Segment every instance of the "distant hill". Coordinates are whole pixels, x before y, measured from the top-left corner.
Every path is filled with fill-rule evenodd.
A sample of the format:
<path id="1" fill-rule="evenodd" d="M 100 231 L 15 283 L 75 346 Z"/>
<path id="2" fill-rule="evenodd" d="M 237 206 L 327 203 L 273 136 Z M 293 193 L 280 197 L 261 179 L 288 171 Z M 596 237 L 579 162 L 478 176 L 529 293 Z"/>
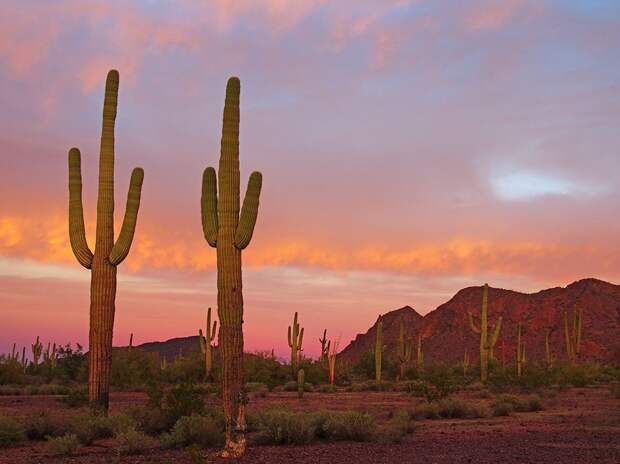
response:
<path id="1" fill-rule="evenodd" d="M 620 364 L 620 286 L 594 279 L 585 279 L 573 283 L 564 288 L 559 287 L 528 294 L 503 289 L 489 288 L 489 319 L 493 324 L 499 315 L 504 316 L 500 337 L 495 349 L 496 358 L 501 361 L 502 353 L 507 363 L 512 362 L 516 345 L 517 323 L 522 322 L 525 332 L 526 352 L 529 360 L 541 360 L 544 355 L 545 329 L 553 329 L 551 340 L 552 351 L 558 359 L 566 359 L 564 340 L 563 314 L 566 309 L 571 316 L 575 305 L 583 311 L 582 348 L 582 359 L 599 362 Z M 384 343 L 387 354 L 393 353 L 397 342 L 399 321 L 403 317 L 408 335 L 415 337 L 422 333 L 425 359 L 455 363 L 462 359 L 466 349 L 473 361 L 478 358 L 478 336 L 470 331 L 466 313 L 480 314 L 482 287 L 471 287 L 461 290 L 449 301 L 423 317 L 410 307 L 401 308 L 384 314 Z M 351 362 L 357 362 L 364 352 L 374 347 L 376 323 L 364 334 L 358 335 L 341 353 L 341 360 Z"/>

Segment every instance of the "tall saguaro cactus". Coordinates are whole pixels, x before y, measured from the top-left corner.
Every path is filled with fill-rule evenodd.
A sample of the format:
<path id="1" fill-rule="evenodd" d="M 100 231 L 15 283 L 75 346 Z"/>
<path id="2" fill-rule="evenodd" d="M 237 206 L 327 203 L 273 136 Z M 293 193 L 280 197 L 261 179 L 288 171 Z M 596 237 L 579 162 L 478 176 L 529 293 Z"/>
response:
<path id="1" fill-rule="evenodd" d="M 582 318 L 582 314 L 580 310 L 575 307 L 573 313 L 573 321 L 572 332 L 569 328 L 568 317 L 566 310 L 564 313 L 564 327 L 567 356 L 570 362 L 573 367 L 577 365 L 578 359 L 580 352 L 581 340 Z"/>
<path id="2" fill-rule="evenodd" d="M 401 318 L 399 326 L 399 335 L 397 347 L 397 357 L 399 361 L 399 379 L 404 381 L 406 364 L 411 360 L 412 351 L 412 347 L 413 343 L 412 340 L 406 340 L 405 327 L 403 320 Z"/>
<path id="3" fill-rule="evenodd" d="M 552 353 L 550 343 L 550 337 L 553 330 L 554 329 L 547 329 L 545 332 L 545 363 L 548 368 L 552 368 L 554 364 L 555 360 L 555 358 L 553 354 Z"/>
<path id="4" fill-rule="evenodd" d="M 327 332 L 325 328 L 322 338 L 319 338 L 319 342 L 321 343 L 321 351 L 320 360 L 321 362 L 325 362 L 328 358 L 328 357 L 330 350 L 331 341 L 328 341 L 326 336 Z"/>
<path id="5" fill-rule="evenodd" d="M 381 384 L 382 364 L 383 340 L 383 321 L 380 315 L 377 322 L 376 336 L 375 345 L 375 379 L 377 384 Z"/>
<path id="6" fill-rule="evenodd" d="M 291 349 L 291 363 L 292 375 L 294 379 L 297 377 L 298 366 L 299 362 L 299 354 L 302 349 L 304 330 L 305 329 L 298 324 L 298 314 L 299 313 L 295 312 L 292 326 L 288 326 L 288 344 Z"/>
<path id="7" fill-rule="evenodd" d="M 502 319 L 501 315 L 497 320 L 495 325 L 489 328 L 488 323 L 488 284 L 484 284 L 482 304 L 480 319 L 480 325 L 476 326 L 473 315 L 468 312 L 470 328 L 473 332 L 480 335 L 480 365 L 481 381 L 486 382 L 488 378 L 488 367 L 489 359 L 493 359 L 493 349 L 497 341 L 501 329 Z M 491 329 L 492 334 L 489 339 L 488 330 Z"/>
<path id="8" fill-rule="evenodd" d="M 205 358 L 205 374 L 207 378 L 209 378 L 213 368 L 212 343 L 215 339 L 216 333 L 217 321 L 213 321 L 211 325 L 211 308 L 209 307 L 207 312 L 206 333 L 203 335 L 202 329 L 199 329 L 199 338 L 201 350 Z"/>
<path id="9" fill-rule="evenodd" d="M 240 211 L 239 131 L 240 113 L 239 107 L 240 83 L 238 77 L 228 79 L 224 109 L 220 159 L 218 173 L 219 187 L 213 167 L 206 168 L 203 175 L 201 206 L 203 231 L 208 244 L 217 249 L 217 272 L 219 331 L 219 343 L 222 366 L 222 391 L 226 429 L 226 442 L 222 457 L 240 457 L 245 453 L 246 439 L 245 402 L 243 360 L 243 307 L 241 253 L 250 243 L 257 217 L 262 179 L 261 173 L 253 172 L 250 177 L 243 205 Z"/>
<path id="10" fill-rule="evenodd" d="M 418 334 L 417 349 L 416 364 L 418 377 L 422 378 L 424 376 L 425 368 L 423 349 L 422 338 L 422 334 Z"/>
<path id="11" fill-rule="evenodd" d="M 127 256 L 134 236 L 143 180 L 143 170 L 137 167 L 132 171 L 124 219 L 118 239 L 114 242 L 114 135 L 119 83 L 119 74 L 115 69 L 107 74 L 105 91 L 99 165 L 99 179 L 95 252 L 91 251 L 86 240 L 82 202 L 81 157 L 78 148 L 72 148 L 69 152 L 69 233 L 72 250 L 80 264 L 91 271 L 89 354 L 89 400 L 92 411 L 107 413 L 109 400 L 109 389 L 112 354 L 112 341 L 115 310 L 115 300 L 117 280 L 117 267 Z"/>
<path id="12" fill-rule="evenodd" d="M 38 365 L 41 358 L 42 353 L 43 349 L 43 345 L 40 341 L 40 339 L 38 335 L 35 342 L 35 343 L 31 345 L 32 349 L 33 359 L 33 364 L 36 368 Z"/>
<path id="13" fill-rule="evenodd" d="M 522 325 L 519 323 L 517 327 L 517 339 L 516 356 L 517 376 L 521 377 L 523 373 L 523 369 L 526 361 L 525 352 L 525 343 L 522 338 Z"/>

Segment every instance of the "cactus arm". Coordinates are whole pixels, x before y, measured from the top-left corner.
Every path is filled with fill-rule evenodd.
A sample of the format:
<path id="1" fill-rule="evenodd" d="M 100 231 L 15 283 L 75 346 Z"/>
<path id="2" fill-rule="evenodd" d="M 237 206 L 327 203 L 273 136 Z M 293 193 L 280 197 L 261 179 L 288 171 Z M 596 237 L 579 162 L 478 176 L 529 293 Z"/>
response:
<path id="1" fill-rule="evenodd" d="M 143 181 L 144 173 L 142 168 L 135 168 L 132 172 L 128 194 L 124 219 L 119 236 L 110 253 L 109 260 L 112 265 L 118 265 L 125 259 L 129 252 L 134 235 L 137 221 L 137 217 L 140 204 L 141 190 Z"/>
<path id="2" fill-rule="evenodd" d="M 217 324 L 217 321 L 214 321 L 213 324 L 212 333 L 210 339 L 211 342 L 215 340 Z"/>
<path id="3" fill-rule="evenodd" d="M 474 333 L 479 334 L 480 332 L 480 327 L 476 327 L 474 319 L 474 316 L 470 313 L 468 311 L 468 315 L 469 325 L 471 329 Z"/>
<path id="4" fill-rule="evenodd" d="M 502 317 L 499 317 L 494 326 L 492 332 L 491 339 L 489 340 L 487 348 L 491 349 L 495 346 L 499 336 L 501 329 L 502 321 Z"/>
<path id="5" fill-rule="evenodd" d="M 85 233 L 85 229 L 83 213 L 82 195 L 81 160 L 80 151 L 76 148 L 70 148 L 68 159 L 69 169 L 69 233 L 71 246 L 74 254 L 81 265 L 88 269 L 92 267 L 93 254 L 88 245 Z"/>
<path id="6" fill-rule="evenodd" d="M 211 247 L 216 247 L 217 241 L 218 224 L 217 205 L 217 181 L 215 169 L 211 167 L 204 169 L 202 184 L 201 208 L 203 232 L 206 240 Z"/>
<path id="7" fill-rule="evenodd" d="M 234 242 L 236 247 L 241 250 L 245 249 L 250 244 L 257 218 L 260 193 L 262 185 L 262 173 L 255 171 L 250 176 L 246 193 L 242 207 L 238 226 L 235 235 Z"/>
<path id="8" fill-rule="evenodd" d="M 288 329 L 288 346 L 292 348 L 293 348 L 292 337 L 291 330 L 291 326 L 289 326 Z"/>
<path id="9" fill-rule="evenodd" d="M 302 327 L 299 333 L 299 337 L 297 345 L 299 351 L 303 351 L 302 347 L 303 341 L 304 332 L 304 328 Z"/>

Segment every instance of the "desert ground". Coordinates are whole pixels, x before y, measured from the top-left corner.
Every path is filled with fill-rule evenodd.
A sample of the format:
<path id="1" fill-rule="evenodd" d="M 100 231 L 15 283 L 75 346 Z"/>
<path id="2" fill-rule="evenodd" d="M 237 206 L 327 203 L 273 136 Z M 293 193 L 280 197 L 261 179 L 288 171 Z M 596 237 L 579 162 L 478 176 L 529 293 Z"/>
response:
<path id="1" fill-rule="evenodd" d="M 396 443 L 387 440 L 363 443 L 323 443 L 300 446 L 250 446 L 247 455 L 238 462 L 245 463 L 497 463 L 589 463 L 608 464 L 620 462 L 620 401 L 612 396 L 607 386 L 561 390 L 542 390 L 543 411 L 514 413 L 506 417 L 487 417 L 478 419 L 412 420 L 412 430 Z M 403 392 L 368 392 L 306 393 L 301 400 L 293 392 L 270 392 L 252 396 L 248 407 L 250 413 L 274 406 L 286 406 L 299 411 L 336 410 L 359 410 L 372 414 L 379 425 L 388 423 L 395 412 L 412 410 L 424 401 Z M 74 456 L 52 457 L 47 454 L 45 442 L 26 442 L 20 447 L 3 449 L 0 458 L 1 464 L 41 463 L 194 463 L 200 457 L 203 462 L 217 462 L 216 449 L 188 450 L 161 450 L 157 445 L 140 456 L 118 456 L 110 438 L 82 448 Z M 58 402 L 58 396 L 0 396 L 0 415 L 24 418 L 36 411 L 47 410 L 51 415 L 68 416 L 77 413 Z M 144 403 L 147 399 L 144 393 L 114 393 L 111 398 L 111 415 Z M 472 404 L 490 404 L 496 395 L 481 387 L 461 391 L 455 397 Z M 213 407 L 218 405 L 214 396 L 207 400 Z"/>

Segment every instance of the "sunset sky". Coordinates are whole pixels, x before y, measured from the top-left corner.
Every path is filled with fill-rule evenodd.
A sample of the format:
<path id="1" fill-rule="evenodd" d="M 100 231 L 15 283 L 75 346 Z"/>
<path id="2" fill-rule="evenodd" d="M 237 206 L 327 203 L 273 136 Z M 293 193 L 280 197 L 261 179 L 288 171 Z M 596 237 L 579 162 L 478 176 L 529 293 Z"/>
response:
<path id="1" fill-rule="evenodd" d="M 0 10 L 0 353 L 31 342 L 38 334 L 45 341 L 88 343 L 89 273 L 73 258 L 68 239 L 67 151 L 72 145 L 81 148 L 88 243 L 94 248 L 97 169 L 105 72 L 116 67 L 121 77 L 116 137 L 116 234 L 120 227 L 131 168 L 142 165 L 145 176 L 136 236 L 127 260 L 120 266 L 114 344 L 126 344 L 132 331 L 137 343 L 195 334 L 204 323 L 207 306 L 216 306 L 215 251 L 204 241 L 200 219 L 201 174 L 206 165 L 217 166 L 225 85 L 230 75 L 241 77 L 241 169 L 243 189 L 251 170 L 263 172 L 263 193 L 253 241 L 243 255 L 246 349 L 287 351 L 286 330 L 296 310 L 306 331 L 305 354 L 316 355 L 323 328 L 343 346 L 370 326 L 379 314 L 408 304 L 424 314 L 446 301 L 461 287 L 483 284 L 532 292 L 587 277 L 620 282 L 620 3 L 612 0 L 357 0 L 67 1 L 2 0 Z"/>

